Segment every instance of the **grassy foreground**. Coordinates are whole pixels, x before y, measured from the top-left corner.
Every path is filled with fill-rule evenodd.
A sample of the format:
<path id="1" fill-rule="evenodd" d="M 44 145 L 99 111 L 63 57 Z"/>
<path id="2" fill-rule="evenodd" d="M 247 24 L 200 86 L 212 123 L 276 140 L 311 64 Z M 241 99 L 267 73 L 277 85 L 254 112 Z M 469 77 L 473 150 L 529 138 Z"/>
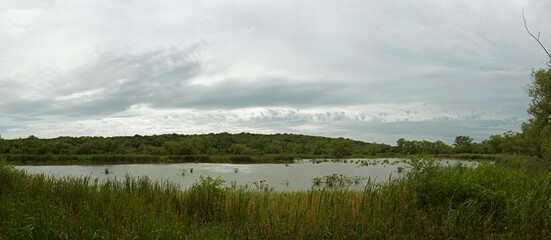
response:
<path id="1" fill-rule="evenodd" d="M 273 239 L 300 239 L 445 238 L 459 239 L 474 238 L 522 238 L 551 239 L 551 172 L 547 165 L 533 160 L 513 159 L 495 164 L 484 164 L 474 169 L 462 166 L 442 167 L 432 161 L 413 159 L 411 163 L 412 168 L 406 177 L 381 185 L 368 183 L 363 192 L 342 190 L 327 191 L 317 190 L 298 192 L 259 192 L 246 189 L 230 190 L 222 188 L 222 180 L 206 178 L 188 190 L 182 192 L 179 187 L 168 182 L 153 182 L 146 178 L 128 177 L 124 180 L 99 183 L 87 178 L 67 178 L 57 179 L 41 175 L 28 175 L 4 163 L 0 164 L 0 239 L 176 239 L 232 238 Z"/>

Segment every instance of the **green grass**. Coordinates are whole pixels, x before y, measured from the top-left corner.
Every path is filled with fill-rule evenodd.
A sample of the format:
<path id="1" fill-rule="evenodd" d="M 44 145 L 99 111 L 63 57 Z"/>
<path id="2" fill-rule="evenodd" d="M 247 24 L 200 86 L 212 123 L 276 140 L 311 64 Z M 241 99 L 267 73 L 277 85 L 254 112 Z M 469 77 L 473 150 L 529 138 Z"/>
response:
<path id="1" fill-rule="evenodd" d="M 204 178 L 195 186 L 185 191 L 170 182 L 154 182 L 145 177 L 137 178 L 129 176 L 119 181 L 108 181 L 100 183 L 89 178 L 54 178 L 43 175 L 29 175 L 10 166 L 3 162 L 0 167 L 0 239 L 196 239 L 374 239 L 386 238 L 397 239 L 410 238 L 421 239 L 430 238 L 463 239 L 472 238 L 551 239 L 551 173 L 546 164 L 535 161 L 513 158 L 495 165 L 482 163 L 477 169 L 462 166 L 442 167 L 435 162 L 413 158 L 411 171 L 402 178 L 381 185 L 368 182 L 364 191 L 348 191 L 344 189 L 289 192 L 255 191 L 248 189 L 224 190 L 221 179 Z"/>

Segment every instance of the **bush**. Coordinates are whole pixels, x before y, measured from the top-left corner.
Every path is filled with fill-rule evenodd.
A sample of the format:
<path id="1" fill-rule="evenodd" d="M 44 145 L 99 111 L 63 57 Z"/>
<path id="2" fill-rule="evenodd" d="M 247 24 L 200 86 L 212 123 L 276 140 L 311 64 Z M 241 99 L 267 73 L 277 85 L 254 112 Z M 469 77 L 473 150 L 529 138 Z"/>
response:
<path id="1" fill-rule="evenodd" d="M 221 212 L 225 198 L 225 192 L 223 188 L 223 183 L 226 182 L 218 177 L 215 179 L 209 176 L 206 177 L 200 176 L 200 182 L 195 184 L 187 193 L 185 197 L 186 206 L 188 213 L 202 220 L 207 221 L 215 219 L 216 215 Z"/>
<path id="2" fill-rule="evenodd" d="M 409 178 L 415 192 L 414 197 L 415 202 L 422 206 L 441 206 L 462 204 L 468 201 L 474 201 L 484 206 L 490 207 L 495 210 L 502 209 L 505 204 L 505 192 L 499 189 L 496 182 L 503 181 L 504 176 L 507 172 L 504 169 L 496 167 L 488 163 L 480 163 L 478 167 L 470 167 L 459 164 L 449 167 L 442 167 L 433 160 L 420 160 L 414 158 L 410 164 L 411 170 L 407 176 Z"/>

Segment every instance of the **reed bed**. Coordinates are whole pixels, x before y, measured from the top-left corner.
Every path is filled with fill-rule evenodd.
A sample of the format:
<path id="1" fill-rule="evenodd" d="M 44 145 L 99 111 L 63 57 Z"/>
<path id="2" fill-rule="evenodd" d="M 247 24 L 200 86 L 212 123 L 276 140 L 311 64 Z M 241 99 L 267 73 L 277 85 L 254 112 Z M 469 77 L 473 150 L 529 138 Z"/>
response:
<path id="1" fill-rule="evenodd" d="M 551 174 L 548 169 L 524 168 L 520 163 L 482 164 L 476 169 L 462 166 L 442 167 L 432 161 L 413 159 L 408 175 L 379 185 L 368 181 L 363 191 L 350 191 L 346 189 L 287 192 L 259 191 L 245 188 L 231 189 L 223 188 L 223 179 L 203 178 L 194 186 L 184 191 L 170 181 L 154 182 L 145 177 L 128 176 L 124 179 L 101 182 L 84 177 L 55 178 L 44 175 L 29 175 L 4 163 L 0 164 L 0 238 L 5 239 L 230 239 L 371 239 L 437 238 L 458 239 L 528 238 L 539 239 L 551 238 Z"/>

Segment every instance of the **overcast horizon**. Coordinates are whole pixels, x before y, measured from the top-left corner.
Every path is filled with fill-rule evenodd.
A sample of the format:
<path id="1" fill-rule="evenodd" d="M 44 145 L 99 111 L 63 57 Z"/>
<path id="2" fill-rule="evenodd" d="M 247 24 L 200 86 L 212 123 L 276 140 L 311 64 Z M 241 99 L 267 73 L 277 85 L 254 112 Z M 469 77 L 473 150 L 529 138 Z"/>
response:
<path id="1" fill-rule="evenodd" d="M 395 144 L 397 139 L 441 141 L 452 143 L 456 135 L 467 135 L 479 142 L 494 134 L 520 130 L 520 125 L 530 117 L 526 112 L 530 100 L 525 91 L 532 69 L 547 68 L 547 55 L 525 30 L 522 15 L 524 9 L 529 28 L 536 33 L 540 32 L 542 44 L 551 45 L 551 1 L 520 0 L 516 1 L 477 0 L 357 1 L 201 1 L 90 1 L 7 0 L 0 3 L 0 116 L 0 136 L 5 139 L 33 136 L 44 138 L 63 136 L 98 136 L 149 135 L 170 133 L 199 134 L 215 132 L 288 133 L 349 138 L 362 141 Z"/>

